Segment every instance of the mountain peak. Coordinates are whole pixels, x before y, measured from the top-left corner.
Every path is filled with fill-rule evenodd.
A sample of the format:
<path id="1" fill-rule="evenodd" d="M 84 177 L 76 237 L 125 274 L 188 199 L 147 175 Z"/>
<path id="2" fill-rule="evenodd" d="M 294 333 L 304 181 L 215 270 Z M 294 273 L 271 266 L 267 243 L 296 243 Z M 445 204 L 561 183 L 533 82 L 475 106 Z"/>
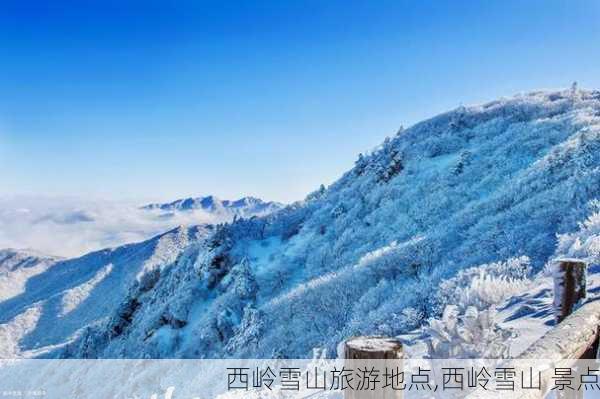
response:
<path id="1" fill-rule="evenodd" d="M 176 200 L 169 203 L 154 203 L 142 206 L 142 209 L 149 210 L 157 210 L 165 212 L 189 212 L 198 210 L 230 217 L 239 216 L 244 217 L 263 216 L 281 209 L 284 205 L 278 202 L 266 201 L 252 196 L 248 196 L 235 200 L 222 200 L 212 194 L 206 196 L 185 198 Z"/>

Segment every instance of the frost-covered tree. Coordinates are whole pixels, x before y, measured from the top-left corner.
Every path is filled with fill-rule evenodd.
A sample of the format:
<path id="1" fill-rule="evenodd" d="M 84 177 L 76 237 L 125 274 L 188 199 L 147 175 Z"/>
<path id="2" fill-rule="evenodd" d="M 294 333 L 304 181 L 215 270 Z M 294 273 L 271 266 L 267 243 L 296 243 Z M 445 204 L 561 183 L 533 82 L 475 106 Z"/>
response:
<path id="1" fill-rule="evenodd" d="M 456 276 L 440 283 L 439 289 L 435 295 L 436 307 L 441 310 L 447 306 L 457 305 L 462 309 L 472 306 L 480 310 L 484 310 L 499 304 L 507 298 L 525 291 L 532 282 L 530 278 L 531 268 L 529 259 L 524 257 L 510 259 L 504 262 L 485 264 L 460 271 Z"/>
<path id="2" fill-rule="evenodd" d="M 445 309 L 441 319 L 430 319 L 426 332 L 429 337 L 427 341 L 428 349 L 428 356 L 433 359 L 470 358 L 497 359 L 510 357 L 510 351 L 511 341 L 518 336 L 516 332 L 510 329 L 501 328 L 495 320 L 496 310 L 492 307 L 482 311 L 472 306 L 466 308 L 462 313 L 457 306 L 448 305 Z"/>

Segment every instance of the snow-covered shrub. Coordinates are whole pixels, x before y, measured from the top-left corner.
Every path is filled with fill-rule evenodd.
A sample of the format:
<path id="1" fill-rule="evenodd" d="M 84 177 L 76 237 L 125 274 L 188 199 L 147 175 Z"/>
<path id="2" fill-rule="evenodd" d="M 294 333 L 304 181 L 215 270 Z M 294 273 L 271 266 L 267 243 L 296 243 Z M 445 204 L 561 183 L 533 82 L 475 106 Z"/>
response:
<path id="1" fill-rule="evenodd" d="M 455 175 L 459 175 L 463 173 L 464 169 L 468 166 L 471 161 L 472 157 L 472 153 L 471 152 L 467 150 L 463 150 L 459 155 L 458 159 L 455 164 L 452 173 Z"/>
<path id="2" fill-rule="evenodd" d="M 255 297 L 257 289 L 258 289 L 255 278 L 248 261 L 244 258 L 241 262 L 233 267 L 229 273 L 223 280 L 224 289 L 229 289 L 241 299 L 250 299 Z"/>
<path id="3" fill-rule="evenodd" d="M 523 256 L 505 261 L 481 265 L 460 271 L 455 277 L 441 282 L 437 297 L 437 306 L 444 310 L 441 319 L 430 319 L 427 329 L 429 357 L 434 358 L 504 358 L 509 356 L 511 340 L 517 335 L 511 330 L 501 328 L 495 320 L 496 312 L 495 306 L 510 297 L 524 292 L 531 283 L 529 276 L 531 271 L 529 259 Z"/>
<path id="4" fill-rule="evenodd" d="M 572 233 L 562 234 L 558 236 L 558 245 L 555 257 L 580 258 L 596 264 L 600 263 L 600 200 L 594 200 L 589 203 L 590 214 L 584 222 L 580 223 L 577 231 Z"/>
<path id="5" fill-rule="evenodd" d="M 479 310 L 473 306 L 467 307 L 465 311 L 461 312 L 458 306 L 448 305 L 445 309 L 441 319 L 431 319 L 427 328 L 429 357 L 435 359 L 462 358 L 482 358 L 489 359 L 508 358 L 510 354 L 510 345 L 516 334 L 513 330 L 501 328 L 495 321 L 496 310 L 493 306 L 485 310 Z"/>
<path id="6" fill-rule="evenodd" d="M 411 303 L 411 299 L 417 297 L 413 292 L 416 287 L 418 291 L 421 287 L 418 281 L 412 280 L 406 281 L 406 286 L 393 281 L 382 280 L 377 285 L 366 292 L 354 306 L 352 310 L 352 319 L 349 325 L 349 335 L 374 335 L 393 336 L 410 331 L 421 325 L 425 317 L 422 310 L 418 309 L 415 304 Z M 407 297 L 408 301 L 403 300 L 403 295 Z"/>
<path id="7" fill-rule="evenodd" d="M 510 259 L 504 262 L 491 263 L 469 268 L 459 272 L 455 277 L 442 282 L 436 298 L 438 308 L 441 312 L 447 305 L 459 304 L 462 310 L 472 306 L 480 310 L 486 309 L 493 305 L 497 305 L 507 298 L 522 292 L 528 287 L 531 281 L 528 277 L 531 270 L 528 257 L 519 257 Z"/>

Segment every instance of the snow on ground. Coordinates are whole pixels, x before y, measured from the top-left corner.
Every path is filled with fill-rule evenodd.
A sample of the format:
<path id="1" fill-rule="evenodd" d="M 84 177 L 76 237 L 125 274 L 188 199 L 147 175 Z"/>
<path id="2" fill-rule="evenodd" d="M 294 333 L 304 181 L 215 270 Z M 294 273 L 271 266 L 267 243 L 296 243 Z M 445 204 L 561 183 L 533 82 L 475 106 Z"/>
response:
<path id="1" fill-rule="evenodd" d="M 21 356 L 23 350 L 19 344 L 22 339 L 29 333 L 34 330 L 41 316 L 43 303 L 36 303 L 24 311 L 5 323 L 0 324 L 0 358 L 4 359 L 17 358 Z"/>
<path id="2" fill-rule="evenodd" d="M 45 271 L 54 263 L 60 259 L 58 258 L 46 256 L 32 251 L 19 251 L 10 249 L 0 250 L 0 301 L 7 300 L 22 293 L 24 291 L 27 281 L 31 278 Z"/>
<path id="3" fill-rule="evenodd" d="M 95 287 L 107 277 L 112 272 L 113 266 L 112 264 L 108 264 L 97 272 L 91 279 L 80 285 L 64 291 L 62 298 L 61 310 L 59 312 L 59 317 L 63 317 L 75 309 L 84 301 L 89 297 Z"/>

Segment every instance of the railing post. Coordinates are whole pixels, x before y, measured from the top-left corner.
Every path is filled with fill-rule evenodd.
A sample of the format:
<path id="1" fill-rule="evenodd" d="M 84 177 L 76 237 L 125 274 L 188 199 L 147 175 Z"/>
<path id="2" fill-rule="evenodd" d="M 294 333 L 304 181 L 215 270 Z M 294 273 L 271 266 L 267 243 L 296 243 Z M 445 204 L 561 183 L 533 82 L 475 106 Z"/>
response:
<path id="1" fill-rule="evenodd" d="M 554 276 L 554 304 L 556 323 L 560 323 L 573 312 L 577 304 L 586 297 L 586 271 L 587 265 L 584 261 L 573 259 L 559 259 L 557 267 Z"/>
<path id="2" fill-rule="evenodd" d="M 557 269 L 554 276 L 554 293 L 555 291 L 554 303 L 557 324 L 561 322 L 573 312 L 578 302 L 586 298 L 586 277 L 587 265 L 584 261 L 573 259 L 560 259 Z M 596 337 L 592 345 L 586 349 L 585 353 L 580 357 L 583 359 L 597 359 L 600 342 L 600 331 L 597 327 Z"/>
<path id="3" fill-rule="evenodd" d="M 403 348 L 402 343 L 398 340 L 393 338 L 379 337 L 354 337 L 347 340 L 344 347 L 345 362 L 347 369 L 355 369 L 368 367 L 369 369 L 373 366 L 383 374 L 386 369 L 391 370 L 398 370 L 402 372 L 402 368 Z M 355 388 L 345 390 L 344 399 L 402 399 L 402 390 L 383 389 L 379 386 L 377 390 L 360 389 Z M 402 378 L 401 385 L 406 383 L 402 373 Z"/>

